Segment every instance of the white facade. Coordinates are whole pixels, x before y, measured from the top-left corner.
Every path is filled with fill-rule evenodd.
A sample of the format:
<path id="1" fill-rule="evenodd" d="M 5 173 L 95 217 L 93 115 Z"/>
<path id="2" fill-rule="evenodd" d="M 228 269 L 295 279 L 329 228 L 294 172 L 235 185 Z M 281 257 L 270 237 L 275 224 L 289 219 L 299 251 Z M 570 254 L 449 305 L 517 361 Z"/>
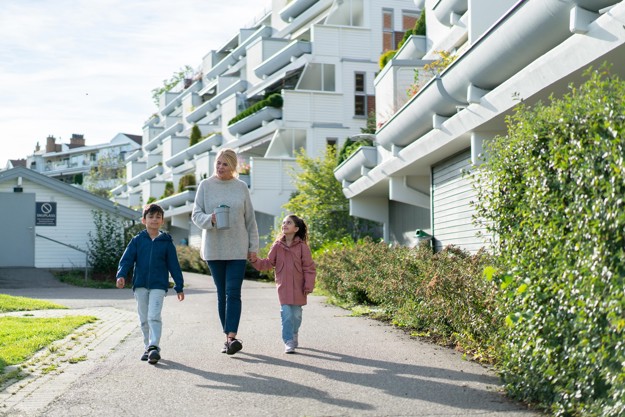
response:
<path id="1" fill-rule="evenodd" d="M 375 79 L 377 109 L 376 156 L 367 158 L 367 167 L 359 151 L 335 170 L 335 175 L 343 184 L 344 193 L 350 200 L 351 214 L 385 223 L 385 240 L 406 245 L 416 244 L 416 230 L 422 230 L 433 236 L 436 249 L 453 244 L 473 252 L 488 243 L 472 223 L 473 212 L 470 202 L 475 194 L 464 173 L 471 170 L 481 157 L 483 142 L 497 135 L 506 135 L 505 118 L 521 100 L 528 104 L 562 94 L 569 84 L 583 81 L 582 73 L 590 66 L 597 68 L 605 61 L 613 64 L 612 71 L 623 77 L 625 73 L 625 33 L 622 26 L 625 19 L 625 1 L 612 0 L 415 0 L 415 6 L 424 8 L 426 15 L 426 36 L 409 39 Z M 441 59 L 441 51 L 457 56 L 453 62 L 419 87 L 415 96 L 407 97 L 406 92 L 412 81 L 407 75 L 417 70 L 424 75 L 423 66 Z"/>
<path id="2" fill-rule="evenodd" d="M 41 268 L 85 268 L 87 255 L 83 252 L 88 250 L 89 234 L 96 234 L 93 218 L 93 211 L 97 210 L 107 213 L 124 221 L 140 221 L 141 213 L 119 205 L 75 187 L 22 167 L 0 172 L 0 226 L 5 233 L 2 245 L 2 254 L 0 258 L 0 267 L 15 266 L 23 266 Z M 53 208 L 54 221 L 40 222 L 36 219 L 40 213 L 36 212 L 34 204 L 49 203 Z M 29 261 L 16 260 L 21 254 L 30 252 L 34 255 Z M 27 206 L 21 206 L 13 204 L 16 200 L 26 198 Z M 13 257 L 6 255 L 14 249 L 19 256 Z"/>
<path id="3" fill-rule="evenodd" d="M 295 153 L 303 149 L 311 157 L 323 156 L 328 142 L 339 145 L 366 126 L 367 115 L 374 110 L 374 78 L 379 69 L 378 60 L 383 51 L 383 26 L 391 38 L 402 38 L 408 16 L 417 16 L 415 3 L 410 0 L 273 0 L 271 9 L 251 27 L 240 29 L 226 44 L 204 56 L 197 72 L 161 97 L 159 111 L 145 124 L 142 150 L 126 158 L 127 168 L 126 184 L 112 190 L 115 201 L 132 206 L 145 204 L 151 197 L 164 205 L 169 230 L 176 240 L 186 238 L 193 244 L 197 232 L 189 221 L 194 194 L 178 188 L 181 177 L 191 173 L 197 182 L 212 174 L 214 158 L 220 148 L 234 148 L 250 167 L 249 185 L 262 236 L 271 232 L 274 217 L 282 215 L 282 207 L 295 189 L 290 172 L 295 167 Z M 236 115 L 272 94 L 279 94 L 284 102 L 281 107 L 267 107 L 234 123 L 229 123 Z M 189 136 L 195 124 L 207 139 L 189 147 Z M 162 191 L 167 181 L 173 184 L 176 195 L 162 199 Z M 384 20 L 384 13 L 393 18 Z"/>

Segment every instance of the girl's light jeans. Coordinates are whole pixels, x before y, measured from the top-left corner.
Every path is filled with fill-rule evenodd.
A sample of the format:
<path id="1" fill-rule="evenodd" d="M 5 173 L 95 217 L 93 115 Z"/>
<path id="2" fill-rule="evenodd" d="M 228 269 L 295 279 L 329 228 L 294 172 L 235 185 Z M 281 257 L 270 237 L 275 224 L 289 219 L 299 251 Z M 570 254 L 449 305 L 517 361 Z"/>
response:
<path id="1" fill-rule="evenodd" d="M 162 325 L 161 312 L 166 291 L 161 289 L 150 289 L 139 287 L 134 289 L 134 295 L 137 302 L 137 306 L 140 323 L 140 327 L 143 335 L 145 347 L 146 351 L 149 346 L 154 346 L 159 347 L 162 330 Z"/>
<path id="2" fill-rule="evenodd" d="M 289 341 L 292 341 L 294 338 L 294 334 L 297 334 L 301 325 L 302 319 L 302 306 L 296 305 L 281 305 L 282 333 L 282 337 L 285 344 Z"/>

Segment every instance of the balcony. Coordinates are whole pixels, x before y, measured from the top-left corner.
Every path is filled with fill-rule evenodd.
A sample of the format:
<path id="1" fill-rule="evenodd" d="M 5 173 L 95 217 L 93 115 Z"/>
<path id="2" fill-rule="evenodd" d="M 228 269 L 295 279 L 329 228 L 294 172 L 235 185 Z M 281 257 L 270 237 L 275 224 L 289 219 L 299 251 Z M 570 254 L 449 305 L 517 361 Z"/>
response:
<path id="1" fill-rule="evenodd" d="M 210 80 L 224 73 L 231 66 L 238 62 L 238 60 L 245 56 L 247 46 L 259 37 L 270 37 L 273 33 L 273 29 L 267 26 L 263 26 L 242 42 L 225 57 L 214 66 L 206 73 L 205 78 L 206 80 Z"/>
<path id="2" fill-rule="evenodd" d="M 221 145 L 223 138 L 221 134 L 215 134 L 184 150 L 173 156 L 169 159 L 165 161 L 166 165 L 173 168 L 182 164 L 186 161 L 193 159 L 197 155 L 207 152 L 214 147 Z"/>
<path id="3" fill-rule="evenodd" d="M 155 202 L 158 204 L 165 210 L 169 210 L 175 208 L 188 205 L 193 203 L 195 198 L 196 190 L 188 190 L 183 192 L 173 195 L 157 201 Z"/>
<path id="4" fill-rule="evenodd" d="M 411 35 L 405 42 L 395 55 L 393 59 L 403 60 L 407 60 L 422 59 L 427 51 L 427 40 L 425 36 L 417 35 Z"/>
<path id="5" fill-rule="evenodd" d="M 439 0 L 437 4 L 433 7 L 433 12 L 438 21 L 444 24 L 444 25 L 451 26 L 454 20 L 454 16 L 461 17 L 468 9 L 468 0 Z"/>
<path id="6" fill-rule="evenodd" d="M 188 123 L 194 123 L 205 117 L 208 113 L 213 112 L 224 98 L 236 93 L 245 91 L 248 85 L 247 80 L 238 80 L 201 105 L 187 116 L 186 119 Z"/>
<path id="7" fill-rule="evenodd" d="M 353 182 L 367 174 L 369 170 L 373 168 L 377 165 L 378 159 L 377 148 L 374 146 L 362 146 L 346 160 L 341 163 L 334 171 L 334 175 L 337 180 L 343 183 L 346 182 Z"/>
<path id="8" fill-rule="evenodd" d="M 202 86 L 202 81 L 196 81 L 190 86 L 186 89 L 178 93 L 178 95 L 160 110 L 163 115 L 168 115 L 172 113 L 176 108 L 180 106 L 183 97 L 187 95 L 200 90 Z"/>
<path id="9" fill-rule="evenodd" d="M 475 43 L 437 77 L 431 80 L 388 121 L 376 134 L 378 144 L 389 150 L 394 146 L 404 147 L 410 144 L 431 130 L 440 128 L 446 120 L 471 103 L 479 103 L 482 96 L 512 77 L 533 61 L 571 36 L 569 26 L 570 4 L 555 0 L 544 0 L 550 7 L 532 2 L 519 3 L 494 25 Z"/>
<path id="10" fill-rule="evenodd" d="M 130 179 L 127 183 L 128 187 L 133 187 L 138 185 L 144 181 L 149 180 L 163 173 L 163 169 L 162 165 L 157 165 L 153 167 Z"/>
<path id="11" fill-rule="evenodd" d="M 269 122 L 282 117 L 282 109 L 268 106 L 240 120 L 228 127 L 229 132 L 233 135 L 238 136 L 248 133 L 260 127 Z"/>
<path id="12" fill-rule="evenodd" d="M 309 41 L 294 40 L 266 60 L 254 69 L 255 74 L 260 78 L 264 78 L 274 73 L 280 69 L 286 66 L 294 60 L 305 54 L 310 54 L 312 50 L 312 45 Z"/>
<path id="13" fill-rule="evenodd" d="M 145 145 L 145 151 L 151 151 L 157 148 L 161 143 L 163 139 L 169 136 L 173 135 L 182 131 L 184 127 L 182 123 L 178 121 L 165 129 L 160 133 L 153 139 Z"/>
<path id="14" fill-rule="evenodd" d="M 296 18 L 313 5 L 319 1 L 317 0 L 293 0 L 284 7 L 279 13 L 282 20 L 286 22 L 289 22 Z"/>

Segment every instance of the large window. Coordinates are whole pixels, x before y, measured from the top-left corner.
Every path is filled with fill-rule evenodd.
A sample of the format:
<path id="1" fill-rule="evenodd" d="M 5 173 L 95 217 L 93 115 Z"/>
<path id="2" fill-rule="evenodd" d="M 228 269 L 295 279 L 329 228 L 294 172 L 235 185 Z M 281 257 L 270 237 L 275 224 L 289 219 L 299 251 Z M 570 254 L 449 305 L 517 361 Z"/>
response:
<path id="1" fill-rule="evenodd" d="M 354 114 L 357 116 L 367 116 L 367 109 L 366 80 L 366 74 L 362 72 L 356 72 L 354 80 Z"/>
<path id="2" fill-rule="evenodd" d="M 335 68 L 334 64 L 311 63 L 307 65 L 301 77 L 297 88 L 303 90 L 331 91 L 335 91 Z"/>

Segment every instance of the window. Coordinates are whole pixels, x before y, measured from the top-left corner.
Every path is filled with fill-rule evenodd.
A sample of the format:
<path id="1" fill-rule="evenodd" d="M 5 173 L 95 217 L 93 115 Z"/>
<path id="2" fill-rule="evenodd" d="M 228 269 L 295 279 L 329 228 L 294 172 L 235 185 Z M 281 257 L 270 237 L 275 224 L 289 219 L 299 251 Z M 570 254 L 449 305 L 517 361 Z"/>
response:
<path id="1" fill-rule="evenodd" d="M 407 11 L 403 11 L 402 14 L 402 28 L 403 32 L 405 32 L 410 29 L 413 29 L 419 17 L 419 14 L 415 12 Z"/>
<path id="2" fill-rule="evenodd" d="M 333 137 L 330 137 L 326 138 L 326 144 L 327 146 L 331 146 L 336 147 L 336 146 L 338 142 L 338 138 Z"/>
<path id="3" fill-rule="evenodd" d="M 333 64 L 313 63 L 309 63 L 306 67 L 299 82 L 298 89 L 305 90 L 328 91 L 335 91 L 335 67 Z"/>
<path id="4" fill-rule="evenodd" d="M 393 25 L 393 11 L 389 9 L 383 9 L 383 45 L 383 52 L 395 49 L 395 45 Z"/>
<path id="5" fill-rule="evenodd" d="M 354 80 L 354 114 L 357 116 L 367 116 L 367 100 L 365 82 L 366 78 L 365 77 L 366 74 L 361 72 L 356 72 Z"/>

